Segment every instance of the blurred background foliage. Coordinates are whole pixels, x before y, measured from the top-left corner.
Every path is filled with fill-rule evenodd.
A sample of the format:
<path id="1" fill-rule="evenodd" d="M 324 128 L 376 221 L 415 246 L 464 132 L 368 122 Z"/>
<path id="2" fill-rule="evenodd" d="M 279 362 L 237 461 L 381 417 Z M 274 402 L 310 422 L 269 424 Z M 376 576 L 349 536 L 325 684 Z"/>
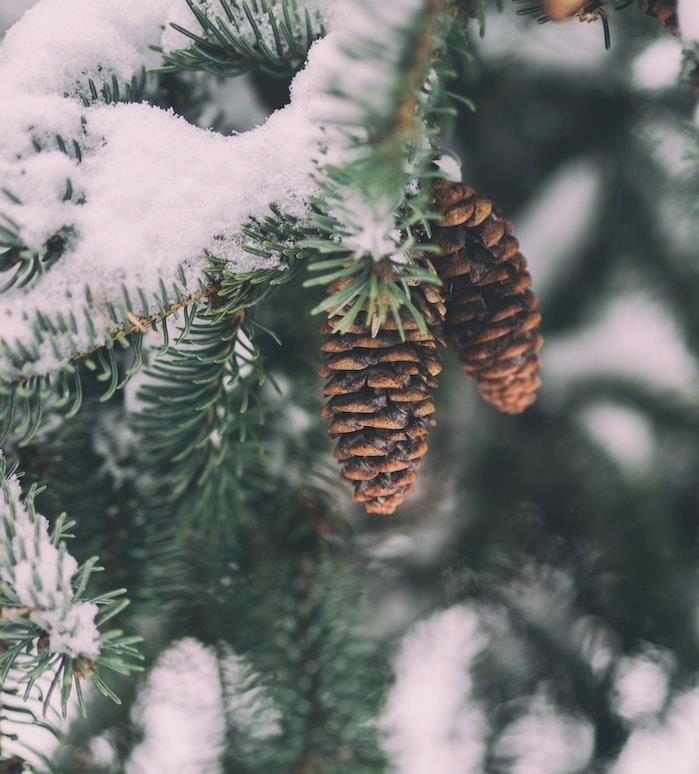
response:
<path id="1" fill-rule="evenodd" d="M 65 744 L 52 752 L 59 772 L 265 772 L 353 772 L 568 774 L 575 772 L 695 772 L 699 766 L 699 508 L 699 299 L 697 142 L 692 87 L 680 74 L 682 46 L 634 6 L 611 17 L 612 49 L 605 52 L 600 24 L 536 25 L 507 6 L 487 15 L 484 38 L 472 24 L 471 57 L 454 61 L 459 79 L 450 87 L 476 104 L 453 121 L 448 144 L 463 158 L 463 178 L 493 199 L 512 218 L 543 303 L 543 389 L 535 406 L 520 418 L 502 416 L 482 403 L 449 355 L 438 395 L 439 424 L 417 493 L 394 518 L 367 520 L 338 486 L 320 412 L 318 321 L 303 312 L 318 301 L 299 276 L 261 306 L 256 319 L 282 338 L 257 337 L 269 379 L 262 388 L 268 416 L 256 435 L 267 455 L 251 462 L 266 484 L 252 489 L 228 531 L 213 540 L 195 532 L 183 536 L 174 525 L 173 505 L 151 485 L 163 461 L 150 458 L 132 424 L 141 378 L 105 405 L 90 397 L 78 418 L 48 431 L 21 454 L 27 474 L 50 485 L 39 507 L 50 517 L 66 509 L 77 522 L 76 555 L 102 554 L 110 584 L 124 584 L 134 602 L 119 625 L 145 635 L 146 670 L 140 683 L 120 686 L 120 708 L 93 697 L 88 718 L 67 723 Z M 164 75 L 158 100 L 194 122 L 226 133 L 251 128 L 286 99 L 285 85 L 263 79 Z M 7 5 L 4 23 L 27 2 Z"/>

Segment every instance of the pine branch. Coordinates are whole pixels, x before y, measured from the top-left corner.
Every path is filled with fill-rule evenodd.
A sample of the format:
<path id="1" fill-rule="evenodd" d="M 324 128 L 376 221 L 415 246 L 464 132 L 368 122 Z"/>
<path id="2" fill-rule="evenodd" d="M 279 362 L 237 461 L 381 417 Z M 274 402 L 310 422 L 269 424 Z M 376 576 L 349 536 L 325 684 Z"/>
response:
<path id="1" fill-rule="evenodd" d="M 52 675 L 51 684 L 44 698 L 44 708 L 49 706 L 54 689 L 60 685 L 60 701 L 64 714 L 73 688 L 83 706 L 80 680 L 90 677 L 97 690 L 114 700 L 119 700 L 102 677 L 106 669 L 127 675 L 137 669 L 138 653 L 133 646 L 140 638 L 123 636 L 121 631 L 104 626 L 128 604 L 120 590 L 93 597 L 86 594 L 91 573 L 99 570 L 96 556 L 80 566 L 67 551 L 64 541 L 74 523 L 61 518 L 50 533 L 46 520 L 35 511 L 35 499 L 39 491 L 35 486 L 22 496 L 16 469 L 0 455 L 0 518 L 3 528 L 2 549 L 0 553 L 0 639 L 5 647 L 0 657 L 0 668 L 5 678 L 13 668 L 23 673 L 20 682 L 26 684 L 26 696 L 42 675 Z"/>
<path id="2" fill-rule="evenodd" d="M 190 46 L 172 51 L 162 51 L 164 65 L 153 71 L 158 72 L 203 71 L 224 77 L 237 76 L 254 69 L 277 78 L 291 78 L 304 63 L 308 50 L 314 41 L 325 35 L 325 27 L 320 12 L 311 13 L 308 8 L 300 7 L 298 0 L 220 0 L 220 13 L 216 14 L 194 0 L 185 0 L 200 28 L 197 33 L 174 22 L 172 28 L 191 41 Z"/>
<path id="3" fill-rule="evenodd" d="M 114 74 L 109 77 L 105 77 L 100 80 L 88 78 L 86 86 L 81 88 L 78 95 L 85 107 L 98 103 L 102 103 L 106 105 L 131 102 L 139 102 L 145 98 L 149 76 L 144 66 L 127 81 L 122 81 Z"/>
<path id="4" fill-rule="evenodd" d="M 29 288 L 47 271 L 59 261 L 69 247 L 75 235 L 73 226 L 67 224 L 60 227 L 42 244 L 33 246 L 26 243 L 22 233 L 22 229 L 15 217 L 19 217 L 23 203 L 16 193 L 9 189 L 7 181 L 0 189 L 0 280 L 0 294 L 15 288 Z M 84 137 L 67 140 L 60 133 L 49 137 L 33 132 L 31 138 L 32 151 L 36 154 L 57 151 L 73 164 L 78 165 L 82 162 Z M 84 195 L 75 189 L 70 177 L 66 177 L 62 202 L 73 202 L 78 205 L 84 203 Z M 3 281 L 2 274 L 10 274 L 9 279 Z"/>
<path id="5" fill-rule="evenodd" d="M 370 25 L 363 24 L 363 17 L 375 10 L 361 1 L 346 13 L 358 14 L 359 22 L 345 30 L 337 45 L 339 62 L 328 77 L 329 89 L 339 117 L 330 124 L 345 141 L 345 160 L 323 166 L 319 176 L 319 192 L 312 202 L 311 223 L 317 234 L 303 243 L 317 252 L 311 268 L 321 274 L 306 284 L 327 284 L 342 277 L 352 280 L 338 292 L 330 294 L 313 312 L 325 311 L 332 315 L 346 309 L 341 330 L 348 328 L 365 307 L 367 323 L 375 332 L 391 314 L 401 330 L 400 311 L 404 306 L 424 330 L 423 316 L 410 303 L 409 285 L 418 281 L 439 283 L 438 277 L 417 265 L 415 258 L 431 250 L 425 239 L 415 255 L 416 233 L 430 234 L 430 180 L 436 176 L 428 119 L 437 95 L 426 88 L 426 81 L 453 19 L 439 0 L 404 0 L 402 15 L 394 12 L 391 17 L 373 19 Z M 344 73 L 352 68 L 343 59 L 349 51 L 366 58 L 367 71 L 376 77 L 377 86 L 369 99 L 365 95 L 367 75 L 355 83 Z"/>
<path id="6" fill-rule="evenodd" d="M 0 294 L 15 287 L 21 288 L 29 286 L 40 277 L 60 259 L 70 238 L 71 230 L 67 228 L 62 229 L 58 232 L 39 248 L 31 248 L 23 244 L 15 224 L 5 216 L 3 219 L 6 225 L 0 227 L 0 274 L 11 273 L 11 277 L 0 286 Z"/>
<path id="7" fill-rule="evenodd" d="M 141 389 L 140 397 L 145 405 L 136 422 L 147 457 L 165 462 L 164 472 L 153 479 L 153 487 L 173 507 L 182 526 L 201 526 L 243 511 L 245 489 L 238 484 L 242 469 L 246 469 L 248 485 L 252 484 L 250 465 L 260 453 L 250 441 L 245 445 L 251 425 L 261 420 L 262 405 L 257 394 L 263 380 L 258 354 L 244 328 L 245 313 L 240 312 L 228 318 L 218 319 L 215 312 L 197 319 L 180 347 L 157 360 L 148 372 L 152 380 Z"/>
<path id="8" fill-rule="evenodd" d="M 255 427 L 263 422 L 264 412 L 260 391 L 266 380 L 260 353 L 254 342 L 257 327 L 246 311 L 266 297 L 276 285 L 290 280 L 294 272 L 293 266 L 285 271 L 275 270 L 250 278 L 242 278 L 222 270 L 219 289 L 206 312 L 200 314 L 175 347 L 156 360 L 148 372 L 150 378 L 139 394 L 145 406 L 135 422 L 142 435 L 142 446 L 148 459 L 161 461 L 163 467 L 153 479 L 150 496 L 161 496 L 170 511 L 174 507 L 180 527 L 231 528 L 247 515 L 250 492 L 265 491 L 269 486 L 263 469 L 263 451 L 254 440 Z"/>
<path id="9" fill-rule="evenodd" d="M 0 689 L 0 774 L 22 774 L 27 771 L 51 771 L 50 761 L 31 743 L 26 741 L 23 727 L 31 726 L 33 731 L 42 730 L 60 740 L 60 733 L 56 725 L 37 715 L 36 708 L 40 706 L 42 693 L 38 686 L 31 691 L 28 702 L 23 695 L 24 691 L 16 684 L 22 674 L 19 670 L 13 669 L 2 682 Z M 29 738 L 35 737 L 34 732 Z"/>
<path id="10" fill-rule="evenodd" d="M 169 344 L 168 318 L 184 311 L 184 327 L 186 331 L 197 311 L 198 304 L 218 290 L 218 286 L 213 282 L 188 295 L 178 284 L 173 286 L 176 302 L 169 302 L 163 285 L 163 294 L 154 299 L 159 311 L 151 314 L 143 296 L 141 310 L 133 305 L 125 288 L 123 301 L 119 305 L 102 302 L 86 291 L 87 301 L 83 307 L 89 334 L 87 347 L 81 347 L 76 343 L 77 326 L 73 315 L 67 319 L 60 312 L 54 317 L 38 313 L 33 330 L 33 341 L 30 350 L 18 341 L 14 348 L 0 338 L 0 353 L 5 355 L 14 368 L 0 380 L 0 445 L 11 431 L 23 445 L 29 443 L 41 426 L 42 417 L 51 410 L 63 411 L 67 417 L 74 416 L 80 409 L 83 394 L 79 361 L 84 361 L 87 367 L 98 372 L 98 379 L 106 385 L 101 400 L 106 401 L 138 371 L 142 364 L 141 350 L 143 333 L 149 328 L 161 332 L 165 349 Z M 54 370 L 46 374 L 31 375 L 31 364 L 41 357 L 47 347 L 52 348 L 57 364 Z M 122 372 L 115 354 L 115 345 L 134 351 L 130 365 Z M 58 343 L 73 342 L 72 353 L 67 357 L 62 354 Z M 98 329 L 93 320 L 93 316 L 101 320 L 102 328 Z"/>

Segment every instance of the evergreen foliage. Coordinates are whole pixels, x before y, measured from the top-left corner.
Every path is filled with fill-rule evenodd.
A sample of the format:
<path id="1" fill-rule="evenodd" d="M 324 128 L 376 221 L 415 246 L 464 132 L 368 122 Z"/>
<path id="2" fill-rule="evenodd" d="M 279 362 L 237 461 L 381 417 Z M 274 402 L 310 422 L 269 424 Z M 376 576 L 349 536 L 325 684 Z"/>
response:
<path id="1" fill-rule="evenodd" d="M 325 2 L 294 0 L 185 0 L 154 51 L 161 64 L 117 72 L 94 61 L 71 95 L 83 113 L 99 107 L 117 113 L 140 102 L 222 130 L 242 91 L 222 97 L 231 82 L 273 104 L 285 89 L 319 98 L 308 126 L 322 126 L 312 168 L 313 192 L 299 215 L 271 200 L 266 216 L 251 211 L 235 236 L 235 248 L 254 268 L 242 272 L 228 256 L 223 224 L 194 279 L 191 266 L 173 265 L 154 291 L 122 272 L 116 292 L 90 277 L 70 291 L 71 313 L 54 304 L 26 312 L 27 338 L 0 336 L 0 753 L 0 770 L 25 758 L 36 772 L 132 772 L 153 741 L 146 709 L 159 701 L 153 675 L 182 644 L 194 639 L 215 675 L 200 691 L 214 697 L 211 735 L 197 743 L 192 771 L 366 774 L 391 770 L 397 737 L 409 739 L 448 774 L 452 747 L 464 744 L 475 762 L 469 772 L 507 773 L 544 763 L 517 742 L 518 723 L 566 741 L 569 770 L 611 771 L 641 727 L 620 709 L 620 674 L 646 656 L 668 682 L 665 697 L 649 714 L 660 723 L 676 697 L 691 690 L 699 668 L 699 637 L 687 622 L 695 617 L 697 406 L 690 389 L 615 370 L 550 371 L 551 386 L 530 413 L 514 421 L 471 406 L 451 362 L 438 397 L 442 418 L 420 488 L 397 522 L 353 520 L 329 457 L 320 411 L 318 312 L 326 312 L 342 333 L 362 322 L 368 335 L 411 318 L 425 331 L 424 314 L 411 302 L 411 287 L 441 284 L 422 259 L 435 253 L 432 185 L 464 157 L 464 175 L 509 213 L 521 213 L 557 172 L 578 164 L 593 171 L 598 184 L 587 228 L 548 276 L 542 296 L 545 334 L 555 348 L 593 327 L 620 289 L 651 288 L 681 332 L 693 390 L 699 357 L 698 270 L 688 210 L 696 203 L 696 129 L 687 129 L 693 107 L 686 82 L 647 89 L 626 76 L 642 50 L 665 31 L 621 1 L 612 46 L 601 65 L 578 71 L 527 62 L 541 44 L 531 26 L 508 28 L 516 14 L 485 2 L 434 0 L 348 1 L 327 16 Z M 59 583 L 64 617 L 73 604 L 98 606 L 99 653 L 64 651 L 47 632 L 40 603 L 28 605 L 14 571 L 32 552 L 17 543 L 23 513 L 32 527 L 34 555 L 45 536 L 62 563 L 72 561 L 64 542 L 70 537 L 77 570 Z M 465 610 L 488 646 L 469 662 L 430 663 L 434 642 L 420 650 L 420 660 L 449 679 L 432 693 L 415 691 L 415 718 L 385 719 L 392 691 L 408 674 L 393 674 L 400 642 L 420 640 L 411 625 L 422 618 L 439 633 L 447 610 Z M 51 287 L 82 234 L 68 223 L 38 245 L 26 241 L 22 225 L 2 209 L 25 204 L 0 181 L 0 297 L 21 303 L 26 291 Z M 642 473 L 591 430 L 599 409 L 633 416 L 645 429 L 651 461 Z M 92 159 L 96 141 L 88 132 L 53 136 L 31 128 L 25 158 L 42 161 L 58 151 L 76 168 Z M 34 751 L 20 724 L 65 730 L 64 744 Z M 546 226 L 555 241 L 575 217 L 547 202 Z M 662 142 L 665 134 L 693 148 L 694 157 L 679 170 Z M 488 48 L 490 36 L 522 36 L 508 60 Z M 80 207 L 85 195 L 68 179 L 57 195 Z M 647 360 L 665 362 L 649 343 Z M 73 718 L 73 695 L 86 716 Z M 97 552 L 107 571 L 95 576 Z M 33 593 L 44 591 L 36 570 Z"/>
<path id="2" fill-rule="evenodd" d="M 321 16 L 293 0 L 252 0 L 240 3 L 229 0 L 219 0 L 220 6 L 212 13 L 208 7 L 193 0 L 185 0 L 199 26 L 197 32 L 173 22 L 171 27 L 192 41 L 189 47 L 163 52 L 163 64 L 159 72 L 204 71 L 224 77 L 237 76 L 254 69 L 277 78 L 290 78 L 303 64 L 311 44 L 326 33 Z"/>

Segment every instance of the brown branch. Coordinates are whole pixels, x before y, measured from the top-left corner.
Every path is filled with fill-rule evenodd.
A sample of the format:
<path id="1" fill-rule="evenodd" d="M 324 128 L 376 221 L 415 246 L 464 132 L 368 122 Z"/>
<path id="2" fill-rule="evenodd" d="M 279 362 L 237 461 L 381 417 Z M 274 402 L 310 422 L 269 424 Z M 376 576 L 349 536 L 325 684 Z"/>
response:
<path id="1" fill-rule="evenodd" d="M 21 618 L 38 609 L 39 608 L 33 608 L 23 607 L 19 608 L 5 607 L 0 607 L 0 621 L 12 621 Z"/>
<path id="2" fill-rule="evenodd" d="M 418 105 L 418 95 L 422 91 L 432 59 L 433 49 L 433 34 L 437 17 L 444 7 L 444 0 L 426 0 L 422 25 L 411 52 L 404 81 L 405 85 L 404 92 L 400 98 L 392 121 L 385 131 L 374 140 L 374 145 L 379 145 L 393 139 L 397 139 L 399 144 L 405 136 L 413 130 L 415 117 Z"/>

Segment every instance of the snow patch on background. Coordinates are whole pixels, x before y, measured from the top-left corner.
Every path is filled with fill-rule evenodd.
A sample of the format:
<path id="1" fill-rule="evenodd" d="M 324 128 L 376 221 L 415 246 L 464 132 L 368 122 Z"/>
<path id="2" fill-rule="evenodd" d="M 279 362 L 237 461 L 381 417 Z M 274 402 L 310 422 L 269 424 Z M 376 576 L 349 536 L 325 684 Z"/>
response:
<path id="1" fill-rule="evenodd" d="M 629 473 L 639 474 L 649 470 L 655 448 L 655 439 L 652 427 L 645 416 L 636 411 L 610 403 L 602 403 L 590 407 L 581 412 L 580 418 L 588 432 L 597 443 Z"/>
<path id="2" fill-rule="evenodd" d="M 693 358 L 682 342 L 682 338 L 671 316 L 660 303 L 643 293 L 630 293 L 611 304 L 601 313 L 597 322 L 580 333 L 548 339 L 544 357 L 544 372 L 550 384 L 565 383 L 572 379 L 591 376 L 597 373 L 622 373 L 636 376 L 653 384 L 676 389 L 695 398 L 699 389 L 699 377 Z M 651 359 L 648 355 L 649 351 L 654 353 Z"/>
<path id="3" fill-rule="evenodd" d="M 610 774 L 656 774 L 661 771 L 676 774 L 696 774 L 699 761 L 699 689 L 693 689 L 675 698 L 664 719 L 648 728 L 640 728 L 634 731 L 615 764 L 610 770 Z"/>
<path id="4" fill-rule="evenodd" d="M 386 734 L 385 746 L 400 774 L 458 774 L 479 774 L 482 770 L 486 744 L 487 723 L 483 712 L 471 697 L 472 685 L 470 667 L 489 642 L 479 626 L 477 614 L 467 607 L 454 607 L 436 614 L 418 624 L 407 636 L 395 661 L 396 682 L 389 695 L 381 725 Z"/>
<path id="5" fill-rule="evenodd" d="M 584 770 L 592 755 L 594 748 L 594 732 L 590 723 L 561 711 L 546 696 L 534 696 L 528 703 L 524 714 L 504 729 L 497 742 L 494 754 L 503 770 L 510 774 L 567 774 Z"/>
<path id="6" fill-rule="evenodd" d="M 678 40 L 669 37 L 658 40 L 647 47 L 632 63 L 632 71 L 634 84 L 637 88 L 646 89 L 659 89 L 669 87 L 677 83 L 682 63 L 682 47 Z"/>
<path id="7" fill-rule="evenodd" d="M 580 24 L 575 18 L 561 23 L 536 24 L 530 19 L 519 17 L 512 13 L 491 12 L 487 18 L 487 35 L 476 42 L 480 52 L 487 60 L 514 60 L 517 64 L 530 68 L 553 68 L 566 71 L 592 71 L 601 70 L 606 66 L 603 35 L 601 24 Z"/>
<path id="8" fill-rule="evenodd" d="M 516 219 L 517 235 L 520 241 L 522 252 L 526 255 L 532 274 L 536 279 L 536 289 L 540 297 L 545 297 L 547 291 L 561 273 L 566 271 L 577 247 L 583 243 L 594 221 L 601 187 L 600 171 L 594 163 L 583 161 L 575 161 L 563 167 L 548 179 L 536 197 Z"/>
<path id="9" fill-rule="evenodd" d="M 671 654 L 658 648 L 650 648 L 638 656 L 621 658 L 616 666 L 613 693 L 613 701 L 616 712 L 630 722 L 640 722 L 660 712 L 668 698 L 670 674 L 675 664 Z"/>
<path id="10" fill-rule="evenodd" d="M 678 17 L 682 37 L 686 40 L 691 41 L 699 41 L 699 3 L 695 0 L 679 0 Z"/>
<path id="11" fill-rule="evenodd" d="M 221 712 L 219 675 L 215 654 L 194 639 L 184 639 L 174 645 L 163 654 L 151 671 L 146 688 L 137 705 L 134 720 L 144 729 L 144 739 L 136 748 L 126 766 L 126 774 L 149 774 L 156 771 L 160 774 L 213 774 L 221 771 L 219 755 L 224 733 L 224 720 Z"/>

